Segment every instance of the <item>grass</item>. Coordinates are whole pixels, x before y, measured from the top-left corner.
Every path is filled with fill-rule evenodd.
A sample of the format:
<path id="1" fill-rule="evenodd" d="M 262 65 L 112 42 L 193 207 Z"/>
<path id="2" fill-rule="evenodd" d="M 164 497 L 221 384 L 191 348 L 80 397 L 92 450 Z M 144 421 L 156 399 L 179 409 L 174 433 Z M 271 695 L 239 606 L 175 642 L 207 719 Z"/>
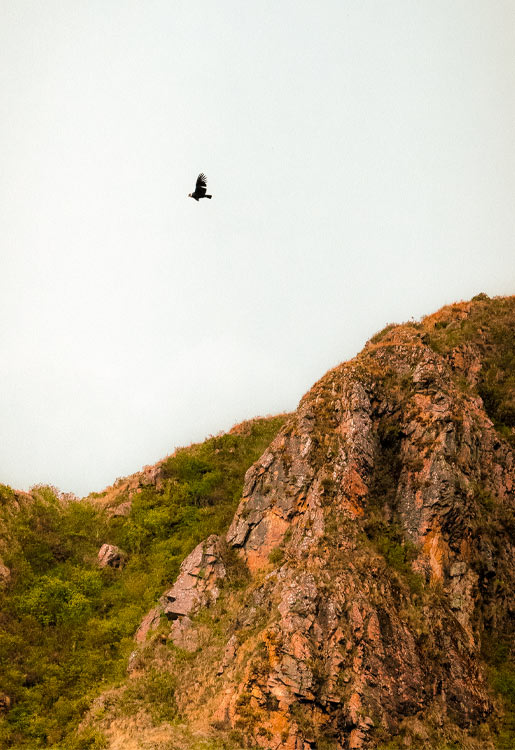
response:
<path id="1" fill-rule="evenodd" d="M 483 401 L 485 409 L 492 420 L 496 428 L 504 438 L 515 444 L 515 297 L 489 299 L 486 295 L 477 295 L 472 302 L 468 315 L 457 323 L 452 306 L 438 313 L 440 319 L 435 321 L 435 316 L 429 316 L 425 321 L 427 343 L 438 353 L 448 356 L 456 348 L 465 344 L 473 344 L 481 354 L 482 363 L 477 386 L 477 390 Z"/>
<path id="2" fill-rule="evenodd" d="M 149 485 L 134 497 L 130 516 L 111 518 L 89 501 L 64 502 L 54 487 L 34 487 L 32 498 L 13 511 L 14 490 L 4 485 L 0 486 L 0 523 L 6 543 L 2 545 L 2 557 L 11 571 L 11 584 L 0 593 L 0 692 L 10 696 L 13 707 L 0 718 L 0 747 L 21 749 L 54 748 L 61 750 L 101 750 L 103 737 L 91 731 L 80 733 L 76 730 L 94 696 L 125 676 L 127 659 L 134 646 L 133 635 L 141 619 L 175 577 L 182 561 L 195 545 L 212 533 L 225 533 L 240 499 L 245 471 L 259 457 L 286 420 L 282 417 L 250 421 L 243 429 L 180 450 L 164 463 L 164 484 L 159 490 Z M 156 707 L 168 706 L 166 719 L 175 716 L 171 678 L 155 672 L 145 677 L 145 684 L 134 683 L 132 688 L 145 696 L 154 696 Z M 96 562 L 97 551 L 103 542 L 119 545 L 127 554 L 127 561 L 122 570 L 99 569 Z M 236 575 L 227 585 L 238 588 L 240 578 Z M 127 701 L 136 701 L 138 696 L 128 694 Z"/>
<path id="3" fill-rule="evenodd" d="M 502 715 L 498 726 L 495 741 L 496 750 L 512 750 L 515 746 L 515 661 L 513 632 L 503 635 L 486 630 L 482 639 L 482 655 L 488 666 L 488 676 L 489 682 L 502 707 Z"/>

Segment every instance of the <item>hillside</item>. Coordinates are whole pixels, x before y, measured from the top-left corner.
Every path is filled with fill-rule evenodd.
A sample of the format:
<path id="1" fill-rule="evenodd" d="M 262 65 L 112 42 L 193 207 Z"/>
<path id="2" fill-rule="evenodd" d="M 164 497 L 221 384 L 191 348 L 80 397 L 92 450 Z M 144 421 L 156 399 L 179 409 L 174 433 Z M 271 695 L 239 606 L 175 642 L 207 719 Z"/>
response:
<path id="1" fill-rule="evenodd" d="M 372 338 L 357 357 L 334 368 L 311 388 L 293 415 L 250 423 L 242 430 L 193 446 L 81 503 L 45 496 L 8 516 L 10 542 L 2 553 L 8 573 L 2 597 L 2 663 L 11 663 L 0 689 L 5 696 L 0 738 L 10 747 L 108 748 L 112 750 L 261 747 L 288 750 L 382 748 L 505 750 L 515 745 L 515 683 L 513 644 L 515 553 L 515 298 L 477 298 L 446 307 L 418 322 L 390 325 Z M 119 547 L 119 557 L 100 569 L 95 557 L 101 542 Z M 33 661 L 39 664 L 37 675 L 28 677 Z"/>
<path id="2" fill-rule="evenodd" d="M 245 470 L 256 460 L 284 422 L 284 416 L 248 421 L 228 432 L 176 452 L 153 467 L 116 482 L 116 486 L 81 501 L 59 493 L 55 488 L 40 486 L 25 494 L 0 485 L 0 747 L 30 749 L 51 747 L 75 750 L 97 746 L 98 732 L 77 731 L 78 724 L 94 697 L 106 686 L 124 678 L 128 658 L 134 647 L 133 636 L 141 619 L 169 581 L 176 576 L 181 562 L 205 535 L 225 532 L 240 498 Z M 125 562 L 121 567 L 99 566 L 98 551 L 105 544 L 121 548 Z"/>

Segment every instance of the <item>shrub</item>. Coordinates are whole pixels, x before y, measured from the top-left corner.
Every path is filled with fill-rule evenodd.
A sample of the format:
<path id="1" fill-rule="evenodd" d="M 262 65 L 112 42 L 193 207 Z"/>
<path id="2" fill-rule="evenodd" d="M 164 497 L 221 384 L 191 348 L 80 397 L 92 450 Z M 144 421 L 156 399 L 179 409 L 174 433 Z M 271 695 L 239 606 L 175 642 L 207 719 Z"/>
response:
<path id="1" fill-rule="evenodd" d="M 32 750 L 45 747 L 58 747 L 62 750 L 101 750 L 105 739 L 89 729 L 77 734 L 77 726 L 95 694 L 126 674 L 126 660 L 134 648 L 133 635 L 141 619 L 175 577 L 183 559 L 204 537 L 227 529 L 241 495 L 245 472 L 264 450 L 284 422 L 285 417 L 252 421 L 241 434 L 222 435 L 182 450 L 166 461 L 164 487 L 147 486 L 134 499 L 129 518 L 110 518 L 89 502 L 62 502 L 56 488 L 39 485 L 32 490 L 32 502 L 24 503 L 15 514 L 2 513 L 5 535 L 12 541 L 3 557 L 13 575 L 9 589 L 0 591 L 0 677 L 2 688 L 13 700 L 13 708 L 0 719 L 0 746 Z M 154 702 L 149 710 L 155 721 L 175 719 L 174 677 L 164 672 L 152 672 L 140 683 L 134 683 L 126 700 Z M 103 542 L 116 544 L 130 553 L 123 570 L 99 569 L 96 560 L 98 549 Z M 240 586 L 245 575 L 228 553 L 231 585 Z M 0 510 L 15 497 L 12 489 L 0 484 Z"/>
<path id="2" fill-rule="evenodd" d="M 268 558 L 269 562 L 274 565 L 277 565 L 282 563 L 284 559 L 284 551 L 280 547 L 276 547 L 270 551 Z"/>

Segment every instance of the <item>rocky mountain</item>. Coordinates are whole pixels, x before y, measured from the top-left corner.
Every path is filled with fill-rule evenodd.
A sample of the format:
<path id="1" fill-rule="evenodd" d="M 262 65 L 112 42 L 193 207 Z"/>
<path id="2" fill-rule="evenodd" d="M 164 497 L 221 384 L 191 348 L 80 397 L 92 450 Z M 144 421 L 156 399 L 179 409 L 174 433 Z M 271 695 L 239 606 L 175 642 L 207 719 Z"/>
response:
<path id="1" fill-rule="evenodd" d="M 515 556 L 515 297 L 490 299 L 480 294 L 471 301 L 448 306 L 421 321 L 389 326 L 372 338 L 356 358 L 334 368 L 312 387 L 245 475 L 236 512 L 222 532 L 212 529 L 190 552 L 139 621 L 123 679 L 100 691 L 83 717 L 80 731 L 91 748 L 263 748 L 291 750 L 355 750 L 359 748 L 504 749 L 515 747 L 515 683 L 513 643 Z M 122 484 L 122 496 L 109 492 L 110 524 L 133 524 L 149 482 L 161 499 L 178 483 L 177 467 L 170 472 L 164 463 L 154 475 Z M 131 567 L 131 550 L 125 549 L 123 566 Z"/>

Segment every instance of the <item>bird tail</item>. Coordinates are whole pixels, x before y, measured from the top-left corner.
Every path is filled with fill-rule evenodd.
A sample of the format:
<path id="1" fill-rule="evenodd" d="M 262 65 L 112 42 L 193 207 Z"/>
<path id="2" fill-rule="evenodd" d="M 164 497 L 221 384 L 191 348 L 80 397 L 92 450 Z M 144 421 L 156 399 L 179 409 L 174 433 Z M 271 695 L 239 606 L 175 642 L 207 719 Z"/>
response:
<path id="1" fill-rule="evenodd" d="M 211 199 L 212 197 L 212 195 L 207 195 L 207 194 L 203 197 Z"/>

